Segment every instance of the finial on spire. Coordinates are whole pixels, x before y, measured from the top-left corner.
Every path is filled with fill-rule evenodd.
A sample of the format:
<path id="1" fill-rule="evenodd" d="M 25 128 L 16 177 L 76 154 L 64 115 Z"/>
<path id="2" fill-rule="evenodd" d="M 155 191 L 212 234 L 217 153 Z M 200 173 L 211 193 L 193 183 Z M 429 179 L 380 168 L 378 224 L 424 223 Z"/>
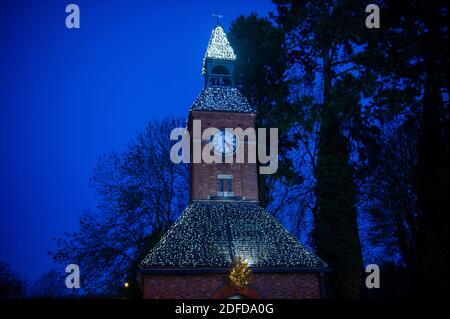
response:
<path id="1" fill-rule="evenodd" d="M 220 23 L 219 19 L 223 18 L 223 15 L 219 15 L 219 12 L 217 8 L 216 13 L 217 14 L 212 14 L 213 17 L 216 17 L 217 21 L 217 25 L 220 25 Z"/>

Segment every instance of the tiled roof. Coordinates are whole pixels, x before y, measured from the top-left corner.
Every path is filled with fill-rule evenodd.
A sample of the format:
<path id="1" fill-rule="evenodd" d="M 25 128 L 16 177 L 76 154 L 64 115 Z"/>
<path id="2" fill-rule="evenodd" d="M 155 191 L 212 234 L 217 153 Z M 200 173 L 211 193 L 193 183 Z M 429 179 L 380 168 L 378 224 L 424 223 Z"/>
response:
<path id="1" fill-rule="evenodd" d="M 282 267 L 317 268 L 326 267 L 326 264 L 304 246 L 285 229 L 279 222 L 257 203 L 239 202 L 226 202 L 198 201 L 190 204 L 172 227 L 144 259 L 141 264 L 142 270 L 165 267 L 174 268 L 179 267 L 204 268 L 212 267 L 219 268 L 229 267 L 239 255 L 248 261 L 251 267 L 264 268 Z"/>
<path id="2" fill-rule="evenodd" d="M 241 94 L 237 88 L 231 87 L 207 87 L 202 90 L 200 94 L 194 102 L 190 109 L 190 110 L 213 111 L 245 112 L 250 113 L 255 113 L 255 108 L 250 105 L 245 97 Z"/>

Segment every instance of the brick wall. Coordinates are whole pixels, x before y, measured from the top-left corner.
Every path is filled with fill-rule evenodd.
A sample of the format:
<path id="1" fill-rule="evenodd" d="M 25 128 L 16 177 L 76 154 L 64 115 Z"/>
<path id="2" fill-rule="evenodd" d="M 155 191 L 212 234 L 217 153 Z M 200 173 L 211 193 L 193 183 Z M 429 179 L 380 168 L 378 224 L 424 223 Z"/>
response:
<path id="1" fill-rule="evenodd" d="M 219 189 L 219 181 L 217 177 L 220 174 L 228 174 L 233 175 L 233 189 L 235 196 L 245 196 L 245 200 L 258 200 L 257 167 L 256 163 L 247 163 L 247 155 L 245 158 L 245 163 L 237 163 L 234 158 L 233 164 L 223 163 L 213 163 L 209 164 L 203 163 L 199 163 L 191 164 L 190 170 L 191 176 L 191 183 L 190 187 L 191 193 L 191 199 L 197 200 L 208 199 L 208 196 L 216 196 Z M 194 111 L 190 113 L 189 124 L 189 131 L 193 139 L 192 120 L 201 120 L 201 127 L 202 131 L 207 128 L 212 127 L 219 129 L 230 128 L 234 129 L 240 127 L 244 130 L 250 127 L 254 127 L 255 115 L 250 113 L 211 112 Z M 245 156 L 247 154 L 247 144 L 242 144 L 242 140 L 239 147 L 245 147 Z M 203 141 L 202 148 L 205 144 L 210 141 Z M 193 148 L 191 144 L 191 162 Z M 254 139 L 251 143 L 257 143 Z"/>
<path id="2" fill-rule="evenodd" d="M 251 284 L 246 288 L 238 290 L 229 284 L 225 274 L 178 275 L 144 275 L 143 293 L 144 299 L 190 299 L 227 298 L 234 294 L 241 294 L 249 298 L 286 299 L 320 299 L 319 275 L 316 273 L 284 273 L 280 274 L 262 273 L 253 274 Z"/>

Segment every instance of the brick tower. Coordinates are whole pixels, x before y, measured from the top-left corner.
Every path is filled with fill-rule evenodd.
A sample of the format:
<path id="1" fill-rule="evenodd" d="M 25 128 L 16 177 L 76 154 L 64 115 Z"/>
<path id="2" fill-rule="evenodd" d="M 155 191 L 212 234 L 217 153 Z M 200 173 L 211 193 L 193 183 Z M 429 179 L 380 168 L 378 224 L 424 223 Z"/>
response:
<path id="1" fill-rule="evenodd" d="M 256 111 L 235 86 L 234 72 L 236 57 L 221 26 L 217 25 L 212 32 L 204 59 L 202 71 L 205 78 L 204 88 L 191 106 L 188 121 L 188 129 L 192 138 L 190 173 L 190 204 L 171 228 L 155 247 L 150 251 L 141 263 L 140 274 L 144 298 L 320 298 L 324 295 L 321 286 L 321 273 L 326 270 L 326 264 L 301 244 L 297 239 L 290 235 L 280 223 L 258 204 L 257 163 L 229 161 L 239 148 L 248 148 L 250 144 L 256 144 L 256 139 L 251 137 L 241 139 L 226 129 L 245 128 L 254 128 Z M 229 279 L 230 268 L 237 259 L 244 259 L 250 267 L 253 274 L 249 283 L 241 287 L 232 284 Z M 221 161 L 209 163 L 194 161 L 195 143 L 201 148 L 210 142 Z M 194 132 L 201 120 L 201 130 L 212 127 L 218 129 L 209 136 L 196 138 Z"/>

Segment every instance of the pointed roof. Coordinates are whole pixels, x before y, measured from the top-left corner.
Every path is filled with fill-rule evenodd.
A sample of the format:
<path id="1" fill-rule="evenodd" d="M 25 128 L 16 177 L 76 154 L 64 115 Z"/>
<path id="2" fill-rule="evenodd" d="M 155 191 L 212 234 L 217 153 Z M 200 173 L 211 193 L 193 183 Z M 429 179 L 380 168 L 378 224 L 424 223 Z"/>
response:
<path id="1" fill-rule="evenodd" d="M 205 59 L 209 58 L 213 59 L 230 60 L 236 60 L 236 56 L 229 42 L 223 29 L 219 24 L 213 30 L 210 38 L 205 56 Z"/>
<path id="2" fill-rule="evenodd" d="M 230 267 L 238 256 L 246 259 L 252 268 L 265 269 L 300 269 L 319 270 L 327 266 L 324 262 L 311 252 L 287 231 L 279 222 L 257 203 L 241 202 L 220 202 L 198 201 L 190 204 L 177 221 L 143 260 L 141 264 L 141 271 L 158 271 L 158 269 L 214 269 Z"/>
<path id="3" fill-rule="evenodd" d="M 233 112 L 254 113 L 256 112 L 255 108 L 250 105 L 245 97 L 241 94 L 237 88 L 231 87 L 208 87 L 203 89 L 190 108 L 190 111 L 216 111 Z"/>

